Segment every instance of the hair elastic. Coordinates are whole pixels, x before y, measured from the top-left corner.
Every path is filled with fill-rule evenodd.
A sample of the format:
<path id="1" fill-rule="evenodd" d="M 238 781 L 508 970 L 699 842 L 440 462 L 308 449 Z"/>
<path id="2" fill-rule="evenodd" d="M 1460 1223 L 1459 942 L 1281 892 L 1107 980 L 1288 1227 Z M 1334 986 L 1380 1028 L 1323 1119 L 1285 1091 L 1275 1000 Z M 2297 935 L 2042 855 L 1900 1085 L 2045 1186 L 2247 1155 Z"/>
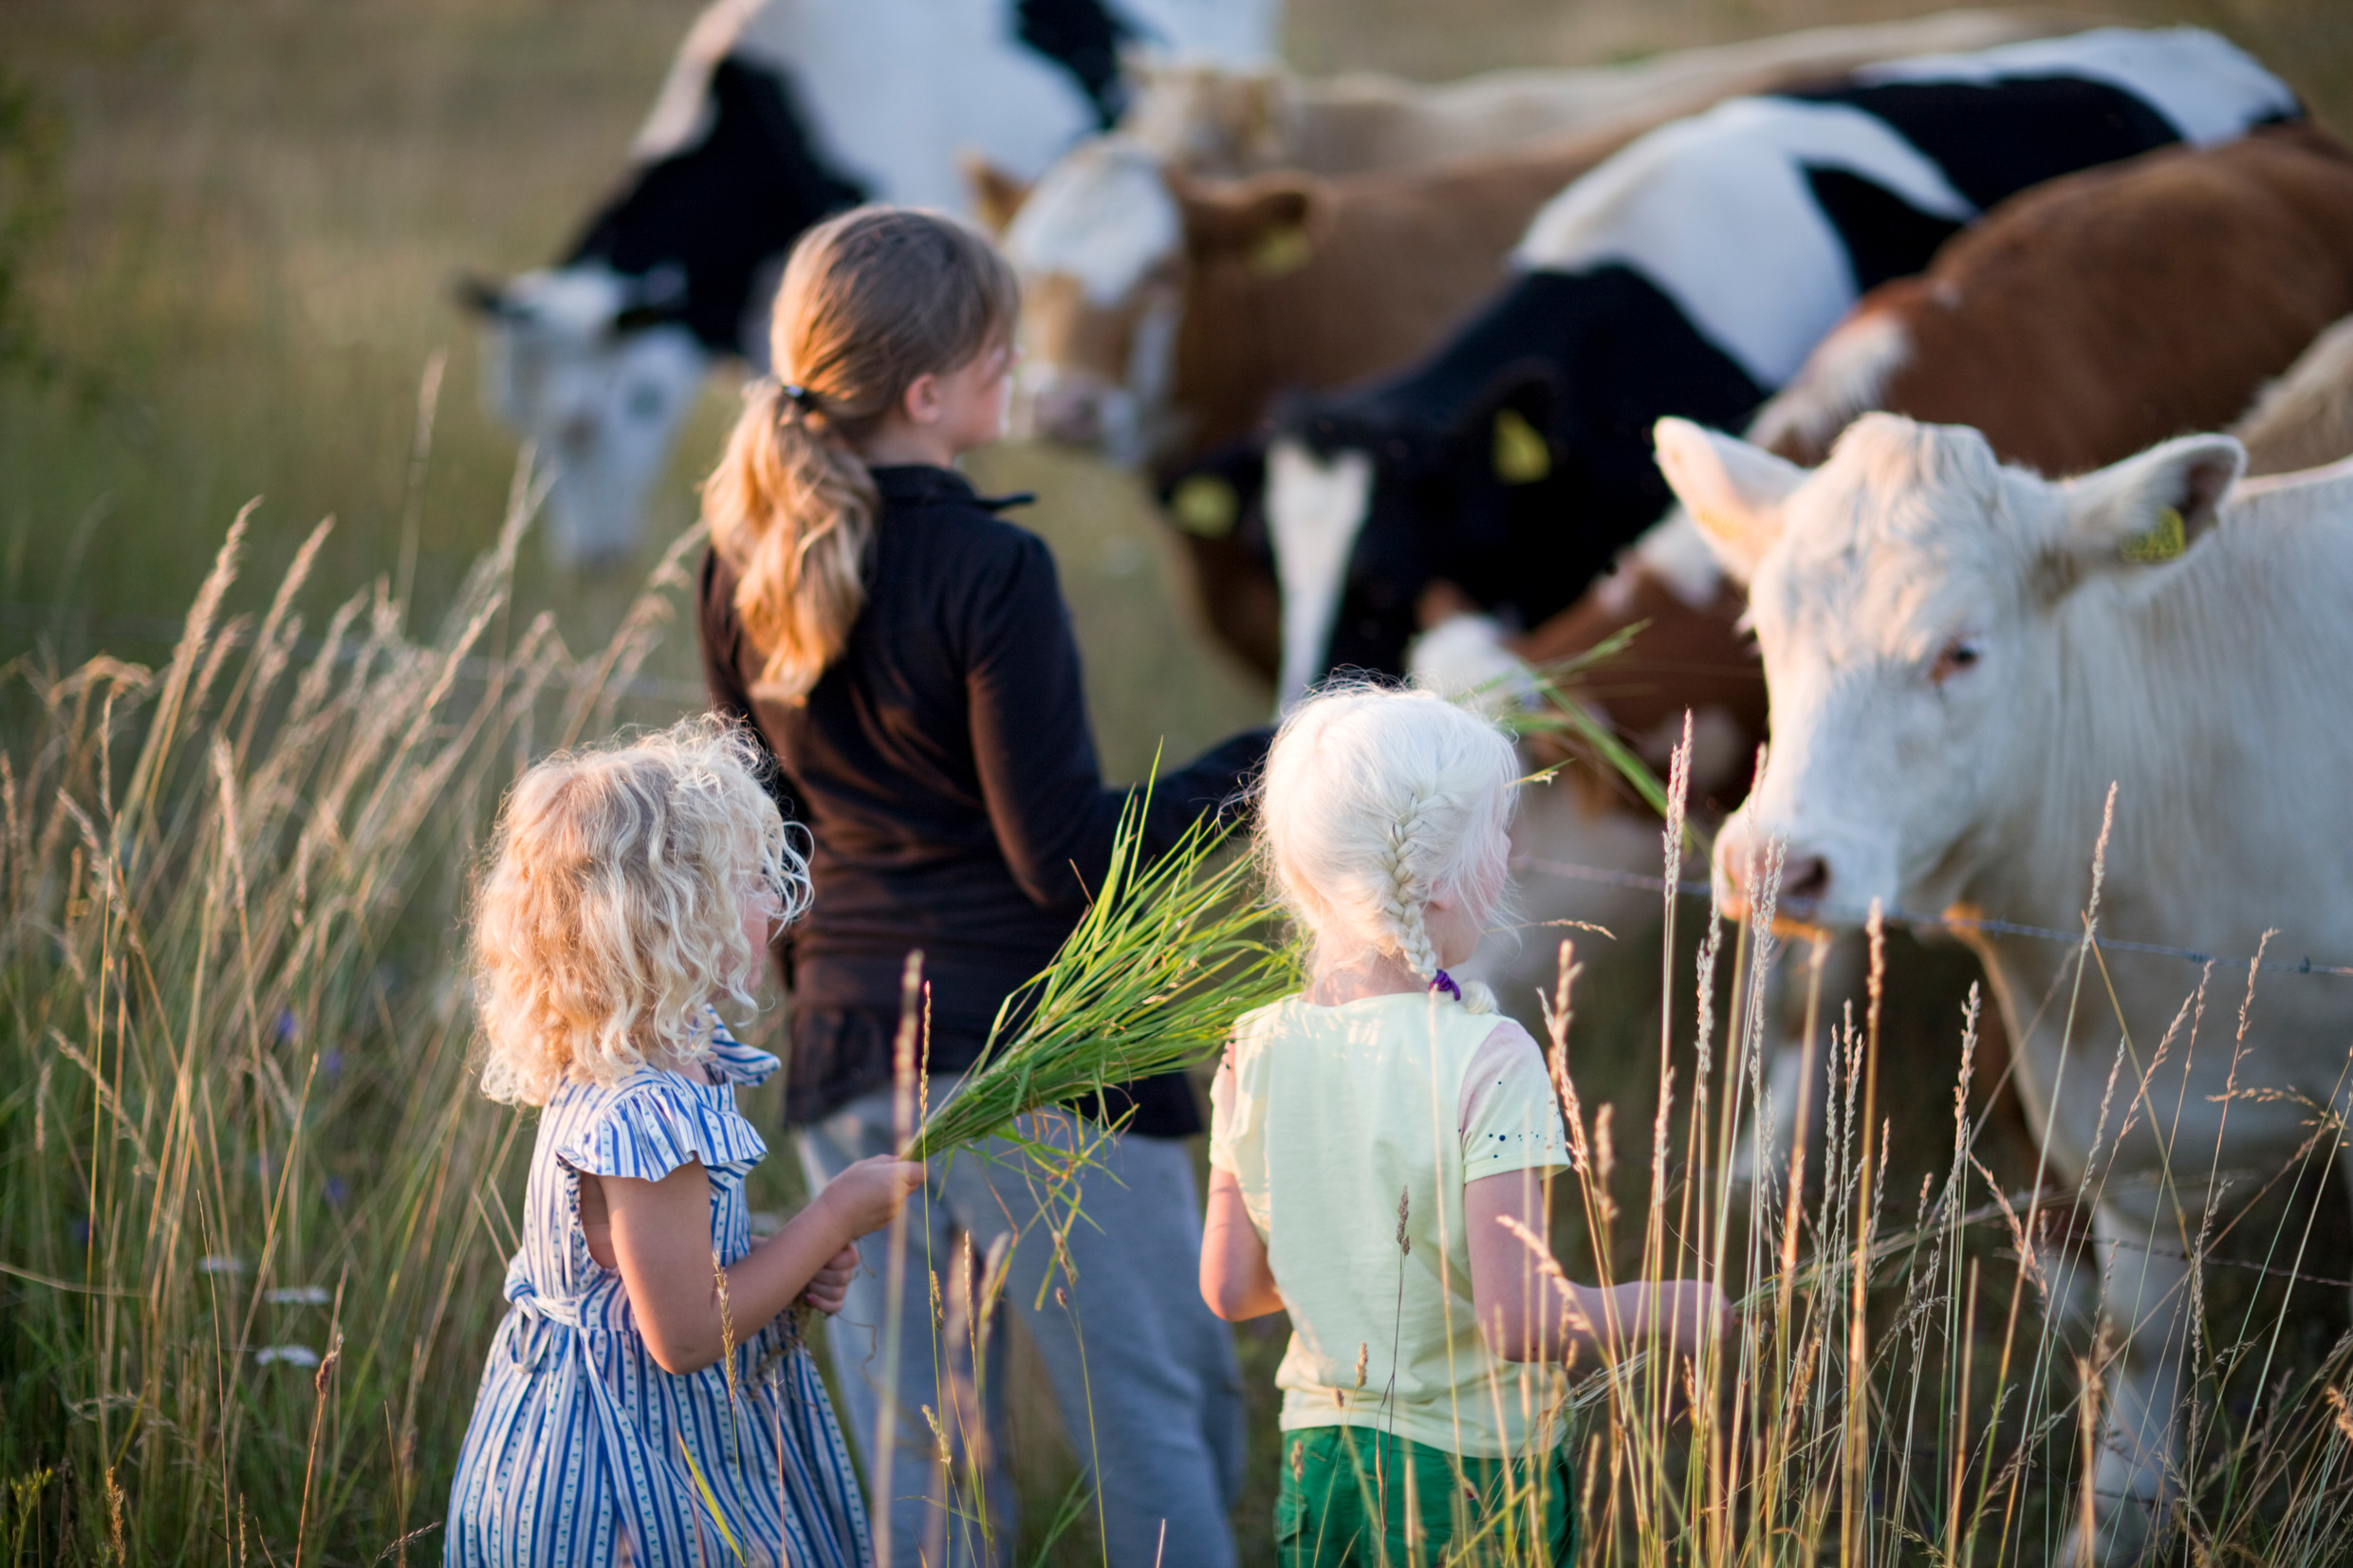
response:
<path id="1" fill-rule="evenodd" d="M 1457 1002 L 1463 1001 L 1461 987 L 1442 968 L 1436 970 L 1428 987 L 1433 992 L 1443 992 Z"/>
<path id="2" fill-rule="evenodd" d="M 781 397 L 807 413 L 817 412 L 815 395 L 804 386 L 794 383 L 780 381 L 776 384 Z"/>

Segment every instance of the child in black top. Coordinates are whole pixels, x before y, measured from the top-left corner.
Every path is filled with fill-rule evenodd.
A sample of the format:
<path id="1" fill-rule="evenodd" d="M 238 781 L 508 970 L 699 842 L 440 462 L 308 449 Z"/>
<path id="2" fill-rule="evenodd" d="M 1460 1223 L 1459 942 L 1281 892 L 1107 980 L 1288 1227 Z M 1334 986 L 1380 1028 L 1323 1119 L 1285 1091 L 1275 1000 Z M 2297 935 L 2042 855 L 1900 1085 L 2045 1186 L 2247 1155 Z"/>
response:
<path id="1" fill-rule="evenodd" d="M 701 637 L 714 706 L 751 721 L 776 755 L 787 809 L 812 832 L 813 907 L 793 939 L 794 1013 L 787 1108 L 815 1178 L 890 1144 L 891 1048 L 906 952 L 924 950 L 935 1098 L 973 1061 L 1003 999 L 1046 965 L 1103 873 L 1124 792 L 1104 789 L 1084 708 L 1077 652 L 1049 552 L 953 470 L 954 458 L 1001 434 L 1017 299 L 1010 269 L 979 235 L 933 213 L 866 207 L 814 229 L 796 246 L 774 310 L 773 379 L 756 388 L 704 496 L 713 544 L 702 578 Z M 1008 1301 L 1024 1310 L 1084 1460 L 1091 1448 L 1112 1560 L 1227 1565 L 1233 1554 L 1225 1522 L 1241 1451 L 1232 1343 L 1190 1286 L 1200 1217 L 1182 1137 L 1201 1125 L 1188 1087 L 1173 1078 L 1130 1086 L 1136 1116 L 1081 1197 L 1086 1219 L 1066 1227 L 1060 1247 L 1076 1270 L 1064 1305 L 1042 1287 L 1058 1250 L 1019 1177 L 968 1159 L 936 1171 L 927 1206 L 931 1260 L 944 1264 L 960 1231 L 980 1249 L 1010 1238 Z M 888 1262 L 877 1236 L 841 1320 L 832 1336 L 845 1409 L 862 1445 L 891 1560 L 937 1562 L 979 1555 L 966 1521 L 943 1512 L 930 1410 L 961 1440 L 987 1423 L 946 1345 L 936 1357 L 923 1237 L 911 1247 L 894 1408 L 877 1409 Z M 1232 796 L 1266 747 L 1264 732 L 1237 737 L 1156 786 L 1149 837 L 1158 844 Z M 992 1484 L 991 1534 L 1007 1539 L 1010 1499 Z"/>

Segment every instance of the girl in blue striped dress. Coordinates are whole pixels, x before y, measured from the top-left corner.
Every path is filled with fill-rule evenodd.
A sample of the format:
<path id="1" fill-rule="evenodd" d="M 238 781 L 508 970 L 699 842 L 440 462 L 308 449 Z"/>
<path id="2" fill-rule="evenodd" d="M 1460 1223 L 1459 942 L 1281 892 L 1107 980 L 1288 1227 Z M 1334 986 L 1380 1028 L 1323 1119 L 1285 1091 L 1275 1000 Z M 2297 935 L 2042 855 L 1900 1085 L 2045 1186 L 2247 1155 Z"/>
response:
<path id="1" fill-rule="evenodd" d="M 921 1166 L 878 1157 L 848 1168 L 775 1235 L 752 1245 L 743 1184 L 766 1146 L 734 1106 L 734 1085 L 760 1083 L 779 1063 L 730 1037 L 713 1005 L 748 1008 L 774 932 L 806 905 L 807 877 L 741 734 L 704 718 L 616 748 L 557 757 L 529 770 L 508 801 L 473 914 L 476 998 L 488 1044 L 482 1084 L 491 1098 L 544 1106 L 529 1173 L 522 1244 L 505 1281 L 510 1308 L 494 1337 L 453 1487 L 444 1555 L 449 1565 L 779 1565 L 862 1568 L 871 1559 L 866 1514 L 830 1404 L 787 1311 L 796 1301 L 835 1311 L 856 1265 L 855 1239 L 888 1224 L 923 1175 Z"/>

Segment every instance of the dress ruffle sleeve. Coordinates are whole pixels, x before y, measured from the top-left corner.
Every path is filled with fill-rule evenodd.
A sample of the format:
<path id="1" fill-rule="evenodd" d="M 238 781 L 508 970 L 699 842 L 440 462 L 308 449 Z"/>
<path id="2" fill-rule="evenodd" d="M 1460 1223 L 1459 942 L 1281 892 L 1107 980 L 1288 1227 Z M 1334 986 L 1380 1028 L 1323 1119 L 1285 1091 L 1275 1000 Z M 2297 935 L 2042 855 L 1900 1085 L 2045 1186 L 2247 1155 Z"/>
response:
<path id="1" fill-rule="evenodd" d="M 710 1169 L 747 1170 L 765 1156 L 768 1147 L 750 1121 L 729 1106 L 710 1102 L 690 1084 L 669 1074 L 651 1074 L 620 1091 L 575 1129 L 555 1153 L 571 1169 L 597 1175 L 657 1180 L 693 1160 Z"/>

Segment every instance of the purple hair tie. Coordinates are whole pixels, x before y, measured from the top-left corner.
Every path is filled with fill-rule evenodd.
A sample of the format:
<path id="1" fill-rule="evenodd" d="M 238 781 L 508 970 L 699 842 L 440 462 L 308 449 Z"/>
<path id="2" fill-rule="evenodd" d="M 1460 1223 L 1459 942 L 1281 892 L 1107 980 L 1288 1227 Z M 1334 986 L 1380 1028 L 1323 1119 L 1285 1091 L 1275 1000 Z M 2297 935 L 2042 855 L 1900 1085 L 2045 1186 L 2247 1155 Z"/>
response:
<path id="1" fill-rule="evenodd" d="M 1442 968 L 1438 968 L 1430 982 L 1428 988 L 1433 991 L 1442 991 L 1457 1002 L 1462 1001 L 1462 992 L 1456 982 Z"/>

